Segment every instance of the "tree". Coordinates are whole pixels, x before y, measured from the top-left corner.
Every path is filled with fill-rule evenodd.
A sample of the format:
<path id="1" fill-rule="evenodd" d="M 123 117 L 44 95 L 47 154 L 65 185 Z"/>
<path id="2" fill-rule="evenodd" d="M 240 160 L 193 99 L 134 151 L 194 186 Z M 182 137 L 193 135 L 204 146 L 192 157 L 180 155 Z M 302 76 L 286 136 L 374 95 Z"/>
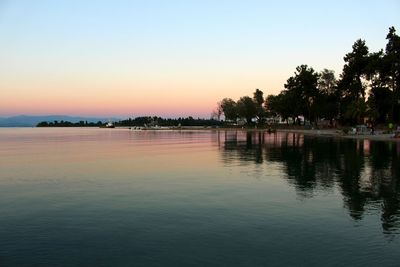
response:
<path id="1" fill-rule="evenodd" d="M 370 119 L 376 123 L 385 123 L 389 118 L 391 118 L 393 94 L 390 87 L 391 81 L 389 73 L 389 66 L 385 62 L 385 55 L 382 49 L 378 52 L 372 53 L 369 54 L 368 61 L 369 61 L 365 71 L 370 88 L 368 96 L 367 105 L 367 111 L 366 113 Z"/>
<path id="2" fill-rule="evenodd" d="M 361 98 L 365 99 L 365 87 L 363 84 L 362 79 L 366 73 L 366 69 L 368 65 L 369 60 L 368 56 L 369 52 L 364 40 L 358 39 L 352 46 L 353 51 L 345 55 L 344 60 L 346 63 L 344 66 L 339 85 L 343 93 L 343 96 L 351 99 L 352 100 L 357 100 Z"/>
<path id="3" fill-rule="evenodd" d="M 268 95 L 265 102 L 266 102 L 266 107 L 267 111 L 271 116 L 275 116 L 280 115 L 283 120 L 287 120 L 289 117 L 293 118 L 293 122 L 295 122 L 295 118 L 299 115 L 297 112 L 296 104 L 296 100 L 294 96 L 290 92 L 286 91 L 282 91 L 282 92 L 275 96 L 276 95 Z"/>
<path id="4" fill-rule="evenodd" d="M 266 115 L 265 110 L 263 106 L 264 102 L 263 92 L 261 90 L 257 89 L 256 90 L 254 93 L 253 100 L 256 106 L 257 112 L 256 110 L 257 122 L 261 124 L 265 121 L 264 120 Z"/>
<path id="5" fill-rule="evenodd" d="M 217 105 L 216 109 L 212 111 L 211 115 L 211 119 L 214 119 L 219 121 L 221 120 L 221 116 L 223 113 L 223 111 L 221 106 L 221 102 L 218 102 Z"/>
<path id="6" fill-rule="evenodd" d="M 302 115 L 307 119 L 311 120 L 315 120 L 316 115 L 312 107 L 318 95 L 318 90 L 317 86 L 318 84 L 319 74 L 312 68 L 305 65 L 301 65 L 296 68 L 295 76 L 290 77 L 285 85 L 285 87 L 290 98 L 297 99 L 296 104 L 297 109 L 294 113 L 295 116 Z"/>
<path id="7" fill-rule="evenodd" d="M 244 96 L 239 99 L 237 103 L 237 110 L 239 117 L 247 119 L 246 120 L 247 124 L 251 124 L 253 118 L 256 117 L 257 113 L 257 107 L 255 102 L 250 97 L 246 96 Z"/>
<path id="8" fill-rule="evenodd" d="M 224 98 L 221 102 L 220 106 L 224 114 L 225 118 L 225 120 L 233 121 L 237 121 L 236 120 L 238 116 L 237 105 L 235 101 L 229 98 Z"/>
<path id="9" fill-rule="evenodd" d="M 340 112 L 342 117 L 341 119 L 352 124 L 361 121 L 360 116 L 365 116 L 365 105 L 366 85 L 365 80 L 371 72 L 369 68 L 370 60 L 368 47 L 366 45 L 364 40 L 359 39 L 352 45 L 352 51 L 344 56 L 344 60 L 346 63 L 343 68 L 340 81 L 338 83 L 338 87 L 340 99 Z M 357 116 L 353 115 L 357 113 Z"/>
<path id="10" fill-rule="evenodd" d="M 391 27 L 388 34 L 386 38 L 388 41 L 386 48 L 384 60 L 386 67 L 386 74 L 388 82 L 389 88 L 393 91 L 392 106 L 392 118 L 397 124 L 400 120 L 400 36 L 397 35 L 394 27 Z"/>
<path id="11" fill-rule="evenodd" d="M 318 97 L 316 99 L 313 106 L 313 113 L 318 114 L 318 118 L 323 118 L 330 121 L 330 125 L 333 125 L 333 120 L 338 117 L 339 109 L 339 99 L 337 95 L 335 94 L 320 93 Z"/>
<path id="12" fill-rule="evenodd" d="M 348 104 L 346 111 L 344 115 L 345 119 L 349 120 L 350 121 L 358 123 L 362 123 L 363 121 L 364 116 L 366 115 L 367 107 L 365 102 L 364 99 L 360 98 L 358 99 L 353 101 Z"/>
<path id="13" fill-rule="evenodd" d="M 270 94 L 272 95 L 268 95 L 265 100 L 265 107 L 267 115 L 267 116 L 271 116 L 276 117 L 274 116 L 280 115 L 278 102 L 278 96 L 280 95 L 274 95 Z"/>
<path id="14" fill-rule="evenodd" d="M 335 91 L 337 83 L 335 76 L 335 74 L 333 70 L 323 69 L 325 70 L 321 71 L 320 76 L 318 82 L 318 87 L 319 91 L 328 95 L 336 93 L 335 92 Z"/>
<path id="15" fill-rule="evenodd" d="M 40 122 L 35 126 L 38 127 L 48 127 L 49 125 L 49 123 L 45 121 L 41 122 Z"/>
<path id="16" fill-rule="evenodd" d="M 340 101 L 337 89 L 337 81 L 333 70 L 324 69 L 320 74 L 318 82 L 318 88 L 319 94 L 315 101 L 314 107 L 315 111 L 318 115 L 319 118 L 324 118 L 330 120 L 330 124 L 333 125 L 333 119 L 338 116 L 339 108 L 339 101 Z"/>
<path id="17" fill-rule="evenodd" d="M 367 112 L 370 118 L 374 120 L 377 123 L 385 123 L 387 118 L 391 111 L 392 105 L 393 93 L 390 89 L 383 87 L 376 87 L 372 88 L 368 98 L 367 105 Z"/>

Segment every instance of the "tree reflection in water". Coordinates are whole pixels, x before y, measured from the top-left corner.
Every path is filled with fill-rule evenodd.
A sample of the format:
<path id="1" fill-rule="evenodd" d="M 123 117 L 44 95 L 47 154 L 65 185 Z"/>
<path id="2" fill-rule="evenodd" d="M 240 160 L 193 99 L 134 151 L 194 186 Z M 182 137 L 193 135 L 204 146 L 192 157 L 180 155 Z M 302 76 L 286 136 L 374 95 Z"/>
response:
<path id="1" fill-rule="evenodd" d="M 259 131 L 221 131 L 217 134 L 223 161 L 228 164 L 267 164 L 272 161 L 283 165 L 288 182 L 296 188 L 297 193 L 303 197 L 312 197 L 315 189 L 327 191 L 332 191 L 337 187 L 343 197 L 344 204 L 353 220 L 361 220 L 366 210 L 372 208 L 381 209 L 381 214 L 382 227 L 385 234 L 400 232 L 400 186 L 399 182 L 400 170 L 400 142 L 383 142 L 364 140 L 355 140 L 336 138 L 306 136 L 294 133 L 284 133 L 270 134 Z"/>

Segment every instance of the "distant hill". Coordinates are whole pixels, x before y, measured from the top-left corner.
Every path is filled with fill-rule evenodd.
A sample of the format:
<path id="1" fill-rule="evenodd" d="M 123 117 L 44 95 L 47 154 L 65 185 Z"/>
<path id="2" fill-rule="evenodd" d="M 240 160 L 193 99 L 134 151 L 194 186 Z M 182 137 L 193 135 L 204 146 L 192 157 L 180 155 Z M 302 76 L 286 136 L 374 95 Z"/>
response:
<path id="1" fill-rule="evenodd" d="M 55 120 L 59 121 L 64 120 L 62 121 L 77 122 L 81 121 L 96 122 L 100 121 L 105 122 L 110 118 L 83 117 L 80 117 L 61 115 L 36 116 L 22 115 L 18 115 L 20 116 L 16 116 L 5 118 L 0 118 L 0 127 L 34 127 L 40 122 L 44 121 L 49 122 L 54 122 Z M 113 121 L 120 119 L 112 118 Z"/>

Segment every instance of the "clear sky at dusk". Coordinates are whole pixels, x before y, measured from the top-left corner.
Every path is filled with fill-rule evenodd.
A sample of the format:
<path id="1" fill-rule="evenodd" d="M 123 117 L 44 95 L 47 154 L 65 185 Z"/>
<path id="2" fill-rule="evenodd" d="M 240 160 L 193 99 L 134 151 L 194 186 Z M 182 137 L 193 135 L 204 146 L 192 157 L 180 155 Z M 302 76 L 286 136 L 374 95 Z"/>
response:
<path id="1" fill-rule="evenodd" d="M 257 87 L 266 94 L 275 94 L 282 90 L 286 79 L 293 74 L 297 65 L 306 64 L 319 71 L 324 68 L 333 69 L 339 75 L 344 64 L 343 57 L 358 38 L 365 39 L 370 51 L 377 51 L 385 47 L 388 28 L 393 25 L 400 32 L 400 1 L 219 1 L 215 0 L 183 1 L 50 1 L 8 1 L 0 0 L 0 116 L 23 114 L 57 114 L 95 116 L 120 116 L 159 115 L 167 117 L 185 116 L 208 117 L 218 101 L 225 97 L 230 97 L 236 100 L 242 95 L 251 95 Z"/>

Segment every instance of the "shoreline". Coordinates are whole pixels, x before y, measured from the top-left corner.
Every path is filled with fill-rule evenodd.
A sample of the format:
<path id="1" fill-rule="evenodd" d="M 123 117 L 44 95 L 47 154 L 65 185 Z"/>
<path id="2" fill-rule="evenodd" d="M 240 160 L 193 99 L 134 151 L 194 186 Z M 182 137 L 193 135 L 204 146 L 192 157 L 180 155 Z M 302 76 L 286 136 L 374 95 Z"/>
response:
<path id="1" fill-rule="evenodd" d="M 342 138 L 362 140 L 385 141 L 400 142 L 400 138 L 394 138 L 394 133 L 388 134 L 384 134 L 378 132 L 372 135 L 370 134 L 345 134 L 339 129 L 308 129 L 286 128 L 279 128 L 277 129 L 273 129 L 277 132 L 286 133 L 298 133 L 310 136 L 325 137 Z M 171 131 L 180 130 L 210 130 L 219 131 L 223 130 L 232 131 L 247 131 L 264 132 L 268 132 L 268 128 L 229 128 L 219 127 L 219 128 L 199 126 L 184 126 L 180 128 L 161 128 L 139 129 L 136 130 L 154 131 L 173 130 Z M 109 128 L 87 127 L 21 127 L 24 128 L 86 128 L 109 129 L 124 129 L 131 130 L 131 127 L 125 126 L 121 127 L 117 126 L 114 128 Z M 3 127 L 6 128 L 15 128 L 13 127 Z"/>
<path id="2" fill-rule="evenodd" d="M 338 130 L 331 129 L 325 130 L 312 130 L 290 129 L 280 129 L 276 131 L 278 132 L 282 132 L 301 133 L 307 135 L 317 136 L 322 137 L 333 137 L 351 139 L 363 140 L 384 141 L 389 141 L 400 142 L 400 138 L 393 138 L 394 134 L 385 134 L 379 133 L 371 135 L 372 134 L 344 134 L 342 131 Z"/>
<path id="3" fill-rule="evenodd" d="M 325 137 L 344 138 L 349 139 L 364 140 L 383 141 L 387 141 L 400 142 L 400 138 L 394 138 L 394 133 L 388 134 L 378 133 L 372 134 L 374 135 L 368 134 L 345 134 L 339 129 L 317 129 L 319 130 L 313 129 L 308 130 L 306 129 L 299 129 L 293 128 L 291 129 L 276 129 L 276 132 L 285 133 L 298 133 L 310 136 Z M 183 127 L 179 130 L 227 130 L 248 131 L 263 132 L 268 132 L 268 129 L 262 128 L 204 128 L 192 127 Z M 173 130 L 177 130 L 179 129 L 171 129 Z"/>
<path id="4" fill-rule="evenodd" d="M 400 138 L 394 138 L 394 133 L 388 134 L 378 133 L 372 134 L 345 134 L 339 129 L 309 129 L 311 130 L 303 129 L 298 129 L 294 128 L 290 129 L 281 129 L 277 128 L 275 132 L 288 133 L 298 133 L 310 136 L 325 137 L 341 138 L 361 140 L 386 141 L 400 142 Z M 268 129 L 264 128 L 217 128 L 206 127 L 196 126 L 185 126 L 180 128 L 158 129 L 145 129 L 148 130 L 184 130 L 218 130 L 216 131 L 225 130 L 230 131 L 237 130 L 235 131 L 262 132 L 268 132 Z"/>

